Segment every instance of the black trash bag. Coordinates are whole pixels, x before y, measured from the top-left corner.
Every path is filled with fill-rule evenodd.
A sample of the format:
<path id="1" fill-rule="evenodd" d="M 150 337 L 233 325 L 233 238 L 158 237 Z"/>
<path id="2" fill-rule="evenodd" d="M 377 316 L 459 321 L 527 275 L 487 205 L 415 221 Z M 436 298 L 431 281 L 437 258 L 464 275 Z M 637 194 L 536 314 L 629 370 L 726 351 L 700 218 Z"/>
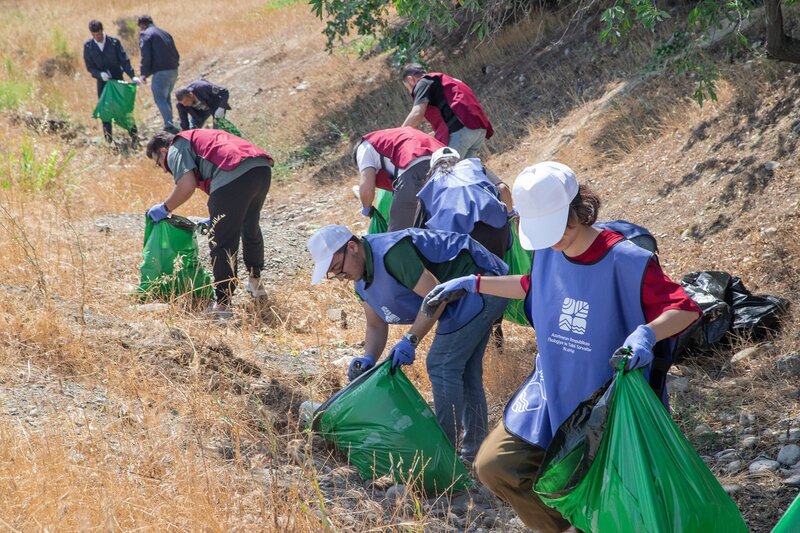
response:
<path id="1" fill-rule="evenodd" d="M 689 273 L 682 278 L 681 284 L 686 292 L 698 305 L 704 313 L 703 317 L 678 338 L 674 359 L 678 361 L 690 352 L 702 352 L 725 340 L 727 335 L 732 331 L 739 335 L 748 335 L 752 338 L 756 339 L 778 328 L 781 315 L 789 305 L 787 301 L 774 296 L 754 296 L 745 287 L 740 278 L 721 271 L 704 271 Z"/>
<path id="2" fill-rule="evenodd" d="M 595 391 L 592 396 L 580 403 L 573 412 L 560 426 L 546 450 L 537 478 L 546 470 L 549 470 L 551 487 L 558 486 L 547 496 L 554 498 L 565 496 L 571 493 L 586 476 L 596 456 L 605 431 L 614 390 L 614 380 L 612 379 Z"/>

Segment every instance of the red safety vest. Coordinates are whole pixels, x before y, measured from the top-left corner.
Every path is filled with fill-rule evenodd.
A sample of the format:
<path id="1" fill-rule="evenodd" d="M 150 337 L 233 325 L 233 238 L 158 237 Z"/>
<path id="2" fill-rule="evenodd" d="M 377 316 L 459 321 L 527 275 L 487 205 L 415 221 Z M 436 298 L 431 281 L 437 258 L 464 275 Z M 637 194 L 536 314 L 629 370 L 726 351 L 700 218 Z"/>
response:
<path id="1" fill-rule="evenodd" d="M 427 73 L 424 77 L 430 79 L 439 78 L 443 87 L 443 92 L 445 100 L 455 115 L 464 126 L 470 129 L 486 129 L 486 139 L 491 138 L 494 132 L 492 126 L 473 91 L 462 81 L 442 73 Z M 438 107 L 428 104 L 424 115 L 434 130 L 436 139 L 446 144 L 449 142 L 449 130 Z"/>
<path id="2" fill-rule="evenodd" d="M 245 158 L 266 157 L 271 167 L 274 163 L 273 158 L 265 151 L 245 140 L 222 130 L 210 129 L 193 129 L 178 133 L 175 137 L 181 137 L 189 141 L 193 149 L 198 156 L 209 161 L 224 171 L 232 170 L 242 163 Z M 210 176 L 205 179 L 195 170 L 196 187 L 209 195 L 211 183 Z"/>
<path id="3" fill-rule="evenodd" d="M 392 183 L 400 170 L 404 170 L 417 158 L 430 155 L 436 150 L 445 146 L 435 138 L 415 128 L 409 127 L 401 127 L 374 131 L 361 138 L 371 143 L 382 159 L 387 158 L 395 166 L 395 175 L 391 175 L 385 168 L 382 161 L 376 177 L 376 187 L 390 191 L 393 191 Z"/>

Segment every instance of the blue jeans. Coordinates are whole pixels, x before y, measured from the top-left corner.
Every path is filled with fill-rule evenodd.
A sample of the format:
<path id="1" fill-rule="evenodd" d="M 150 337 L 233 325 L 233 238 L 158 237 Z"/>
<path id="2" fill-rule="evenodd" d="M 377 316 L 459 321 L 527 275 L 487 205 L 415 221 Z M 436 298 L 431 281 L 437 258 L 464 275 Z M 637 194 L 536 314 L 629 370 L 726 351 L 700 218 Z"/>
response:
<path id="1" fill-rule="evenodd" d="M 164 127 L 174 126 L 173 121 L 173 115 L 171 97 L 178 75 L 178 69 L 172 70 L 162 70 L 153 73 L 151 77 L 151 88 L 155 103 L 164 121 Z"/>
<path id="2" fill-rule="evenodd" d="M 486 129 L 470 129 L 463 126 L 461 129 L 450 134 L 449 139 L 448 146 L 456 150 L 463 159 L 478 157 L 478 152 L 486 136 Z"/>
<path id="3" fill-rule="evenodd" d="M 445 335 L 436 334 L 427 358 L 427 370 L 432 386 L 435 413 L 438 421 L 448 438 L 457 449 L 463 427 L 463 436 L 461 454 L 466 461 L 473 462 L 481 443 L 486 436 L 488 423 L 487 406 L 482 377 L 484 351 L 488 342 L 492 325 L 504 312 L 508 300 L 483 294 L 484 308 L 477 316 L 459 330 Z"/>

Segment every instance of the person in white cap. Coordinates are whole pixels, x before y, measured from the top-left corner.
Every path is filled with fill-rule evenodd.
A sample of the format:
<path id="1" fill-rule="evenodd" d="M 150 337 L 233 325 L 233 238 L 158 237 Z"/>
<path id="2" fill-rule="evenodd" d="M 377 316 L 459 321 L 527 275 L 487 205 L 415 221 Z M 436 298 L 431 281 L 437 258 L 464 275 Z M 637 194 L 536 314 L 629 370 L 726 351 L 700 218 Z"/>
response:
<path id="1" fill-rule="evenodd" d="M 414 229 L 355 237 L 345 226 L 329 225 L 318 230 L 307 243 L 315 264 L 312 285 L 326 278 L 353 281 L 366 316 L 366 331 L 363 356 L 353 358 L 347 376 L 352 380 L 373 367 L 385 348 L 390 324 L 409 324 L 408 331 L 389 353 L 393 366 L 413 364 L 418 343 L 436 325 L 435 336 L 425 361 L 432 387 L 435 414 L 444 432 L 458 450 L 460 441 L 462 458 L 468 463 L 472 462 L 488 429 L 488 415 L 482 379 L 484 354 L 493 322 L 502 315 L 507 303 L 504 298 L 474 294 L 458 299 L 454 304 L 443 306 L 428 318 L 420 310 L 423 297 L 441 281 L 465 275 L 501 275 L 507 272 L 506 264 L 468 236 L 450 232 Z"/>
<path id="2" fill-rule="evenodd" d="M 452 301 L 461 294 L 489 294 L 509 298 L 525 298 L 526 313 L 536 332 L 539 353 L 532 373 L 507 404 L 502 421 L 487 437 L 476 458 L 474 467 L 481 482 L 510 504 L 528 527 L 546 533 L 563 531 L 571 526 L 557 511 L 546 506 L 532 490 L 546 448 L 559 427 L 581 402 L 612 378 L 613 366 L 620 363 L 612 356 L 620 346 L 630 347 L 632 354 L 626 369 L 642 368 L 651 382 L 665 373 L 663 358 L 672 356 L 668 338 L 678 334 L 700 317 L 701 311 L 680 286 L 665 276 L 652 252 L 638 246 L 617 231 L 595 227 L 601 200 L 584 185 L 579 185 L 572 169 L 558 162 L 543 162 L 524 169 L 515 181 L 512 194 L 520 217 L 520 240 L 523 247 L 535 251 L 530 276 L 484 277 L 478 282 L 473 275 L 454 279 L 437 286 L 424 300 L 423 312 L 434 313 L 442 302 Z M 628 228 L 644 229 L 626 222 L 606 224 L 627 233 Z"/>

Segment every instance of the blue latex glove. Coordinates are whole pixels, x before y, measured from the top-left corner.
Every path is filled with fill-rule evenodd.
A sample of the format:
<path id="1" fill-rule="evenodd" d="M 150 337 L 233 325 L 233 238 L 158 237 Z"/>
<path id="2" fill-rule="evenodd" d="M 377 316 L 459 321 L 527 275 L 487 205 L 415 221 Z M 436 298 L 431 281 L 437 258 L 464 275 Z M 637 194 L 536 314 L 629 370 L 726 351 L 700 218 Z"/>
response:
<path id="1" fill-rule="evenodd" d="M 368 217 L 372 217 L 374 209 L 371 205 L 370 207 L 362 207 L 361 212 L 362 216 Z"/>
<path id="2" fill-rule="evenodd" d="M 411 365 L 415 359 L 415 350 L 416 348 L 407 338 L 403 337 L 392 349 L 389 353 L 389 356 L 392 360 L 392 369 L 395 369 L 399 365 Z"/>
<path id="3" fill-rule="evenodd" d="M 170 216 L 171 213 L 166 209 L 164 203 L 160 203 L 151 207 L 147 212 L 147 216 L 151 218 L 154 223 L 157 223 Z"/>
<path id="4" fill-rule="evenodd" d="M 357 357 L 352 359 L 347 372 L 348 380 L 352 381 L 375 366 L 376 358 L 366 353 L 363 357 Z"/>
<path id="5" fill-rule="evenodd" d="M 202 235 L 206 235 L 209 231 L 211 227 L 211 217 L 202 219 L 196 223 L 197 227 L 199 231 Z"/>
<path id="6" fill-rule="evenodd" d="M 467 294 L 476 292 L 477 279 L 475 275 L 461 277 L 452 279 L 436 286 L 424 299 L 422 305 L 422 309 L 425 315 L 432 318 L 441 304 L 451 302 L 460 298 Z"/>
<path id="7" fill-rule="evenodd" d="M 649 366 L 652 362 L 654 357 L 653 348 L 656 342 L 656 337 L 654 331 L 648 325 L 640 325 L 629 335 L 620 349 L 618 349 L 609 361 L 609 364 L 616 370 L 622 358 L 628 356 L 628 353 L 622 349 L 627 347 L 630 351 L 630 356 L 625 366 L 625 370 L 632 370 Z"/>

